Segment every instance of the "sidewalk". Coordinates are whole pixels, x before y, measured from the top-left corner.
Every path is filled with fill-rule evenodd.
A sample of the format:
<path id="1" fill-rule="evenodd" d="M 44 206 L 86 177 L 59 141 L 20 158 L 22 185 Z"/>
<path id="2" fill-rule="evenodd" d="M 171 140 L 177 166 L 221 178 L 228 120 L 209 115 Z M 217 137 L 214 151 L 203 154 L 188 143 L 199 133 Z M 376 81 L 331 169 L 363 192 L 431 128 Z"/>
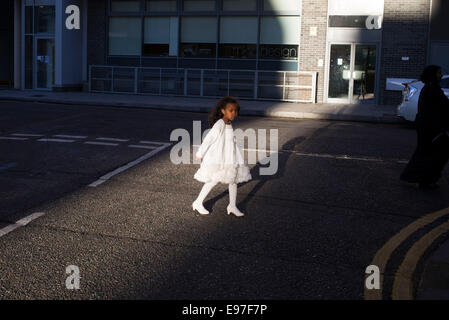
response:
<path id="1" fill-rule="evenodd" d="M 173 96 L 163 96 L 105 93 L 70 92 L 27 91 L 9 89 L 0 91 L 0 100 L 7 100 L 84 105 L 148 108 L 169 110 L 203 112 L 208 112 L 218 99 L 214 98 L 185 97 Z M 249 115 L 303 119 L 316 119 L 394 123 L 402 123 L 402 119 L 396 117 L 396 106 L 392 106 L 368 104 L 323 104 L 297 103 L 273 101 L 247 100 L 241 99 L 241 110 L 240 115 Z"/>

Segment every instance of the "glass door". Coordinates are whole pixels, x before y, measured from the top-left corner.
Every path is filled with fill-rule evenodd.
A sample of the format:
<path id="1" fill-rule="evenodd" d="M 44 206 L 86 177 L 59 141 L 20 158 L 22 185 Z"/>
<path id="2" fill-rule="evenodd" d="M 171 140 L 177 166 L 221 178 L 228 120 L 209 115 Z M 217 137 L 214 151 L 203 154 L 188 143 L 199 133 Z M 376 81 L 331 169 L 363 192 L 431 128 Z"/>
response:
<path id="1" fill-rule="evenodd" d="M 368 102 L 375 103 L 375 87 L 377 51 L 376 45 L 355 44 L 354 53 L 354 65 L 352 73 L 353 84 L 352 87 L 352 103 L 366 103 Z"/>
<path id="2" fill-rule="evenodd" d="M 329 102 L 348 103 L 375 103 L 377 47 L 375 44 L 363 44 L 349 43 L 347 44 L 331 44 L 330 48 L 327 101 Z"/>
<path id="3" fill-rule="evenodd" d="M 328 91 L 328 98 L 338 102 L 346 102 L 349 97 L 349 93 L 351 62 L 351 44 L 332 44 L 330 48 L 329 78 Z"/>
<path id="4" fill-rule="evenodd" d="M 35 37 L 35 71 L 36 69 L 35 78 L 35 83 L 36 89 L 45 89 L 50 90 L 54 84 L 54 78 L 55 52 L 54 39 L 50 38 L 39 37 Z"/>

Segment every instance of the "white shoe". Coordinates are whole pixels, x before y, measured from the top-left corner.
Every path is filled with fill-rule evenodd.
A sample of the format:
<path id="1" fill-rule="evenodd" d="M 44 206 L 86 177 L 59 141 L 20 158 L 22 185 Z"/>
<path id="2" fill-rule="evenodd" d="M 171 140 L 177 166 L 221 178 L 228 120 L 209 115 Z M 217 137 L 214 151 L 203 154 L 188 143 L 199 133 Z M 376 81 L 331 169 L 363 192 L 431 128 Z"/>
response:
<path id="1" fill-rule="evenodd" d="M 195 212 L 195 210 L 202 215 L 206 215 L 210 213 L 209 212 L 207 209 L 205 209 L 203 205 L 198 203 L 195 200 L 192 204 L 192 208 Z"/>
<path id="2" fill-rule="evenodd" d="M 232 211 L 232 213 L 236 216 L 239 217 L 244 216 L 244 213 L 240 212 L 238 208 L 236 206 L 232 207 L 230 206 L 232 205 L 228 205 L 227 208 L 227 214 L 230 215 Z"/>

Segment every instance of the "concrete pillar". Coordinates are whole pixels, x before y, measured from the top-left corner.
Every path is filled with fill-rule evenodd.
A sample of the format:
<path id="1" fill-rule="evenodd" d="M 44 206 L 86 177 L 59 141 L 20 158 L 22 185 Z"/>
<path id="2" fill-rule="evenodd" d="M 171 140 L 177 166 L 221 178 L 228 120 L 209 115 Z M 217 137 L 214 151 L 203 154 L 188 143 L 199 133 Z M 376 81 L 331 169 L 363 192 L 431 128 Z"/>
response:
<path id="1" fill-rule="evenodd" d="M 55 39 L 55 83 L 53 90 L 57 91 L 76 90 L 80 90 L 82 86 L 83 68 L 83 32 L 84 26 L 82 21 L 80 21 L 80 29 L 67 29 L 65 24 L 68 16 L 65 11 L 68 5 L 75 5 L 79 7 L 80 11 L 80 20 L 82 18 L 86 1 L 82 0 L 56 0 Z"/>

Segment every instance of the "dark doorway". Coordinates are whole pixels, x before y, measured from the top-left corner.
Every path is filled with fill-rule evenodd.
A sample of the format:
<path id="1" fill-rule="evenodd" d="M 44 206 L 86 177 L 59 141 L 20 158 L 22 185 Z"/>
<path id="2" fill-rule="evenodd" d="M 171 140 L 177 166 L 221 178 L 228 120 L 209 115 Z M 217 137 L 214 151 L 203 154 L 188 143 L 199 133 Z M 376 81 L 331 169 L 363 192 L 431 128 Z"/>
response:
<path id="1" fill-rule="evenodd" d="M 0 72 L 0 87 L 9 87 L 13 86 L 14 74 L 14 0 L 7 0 L 5 1 L 0 1 Z"/>

